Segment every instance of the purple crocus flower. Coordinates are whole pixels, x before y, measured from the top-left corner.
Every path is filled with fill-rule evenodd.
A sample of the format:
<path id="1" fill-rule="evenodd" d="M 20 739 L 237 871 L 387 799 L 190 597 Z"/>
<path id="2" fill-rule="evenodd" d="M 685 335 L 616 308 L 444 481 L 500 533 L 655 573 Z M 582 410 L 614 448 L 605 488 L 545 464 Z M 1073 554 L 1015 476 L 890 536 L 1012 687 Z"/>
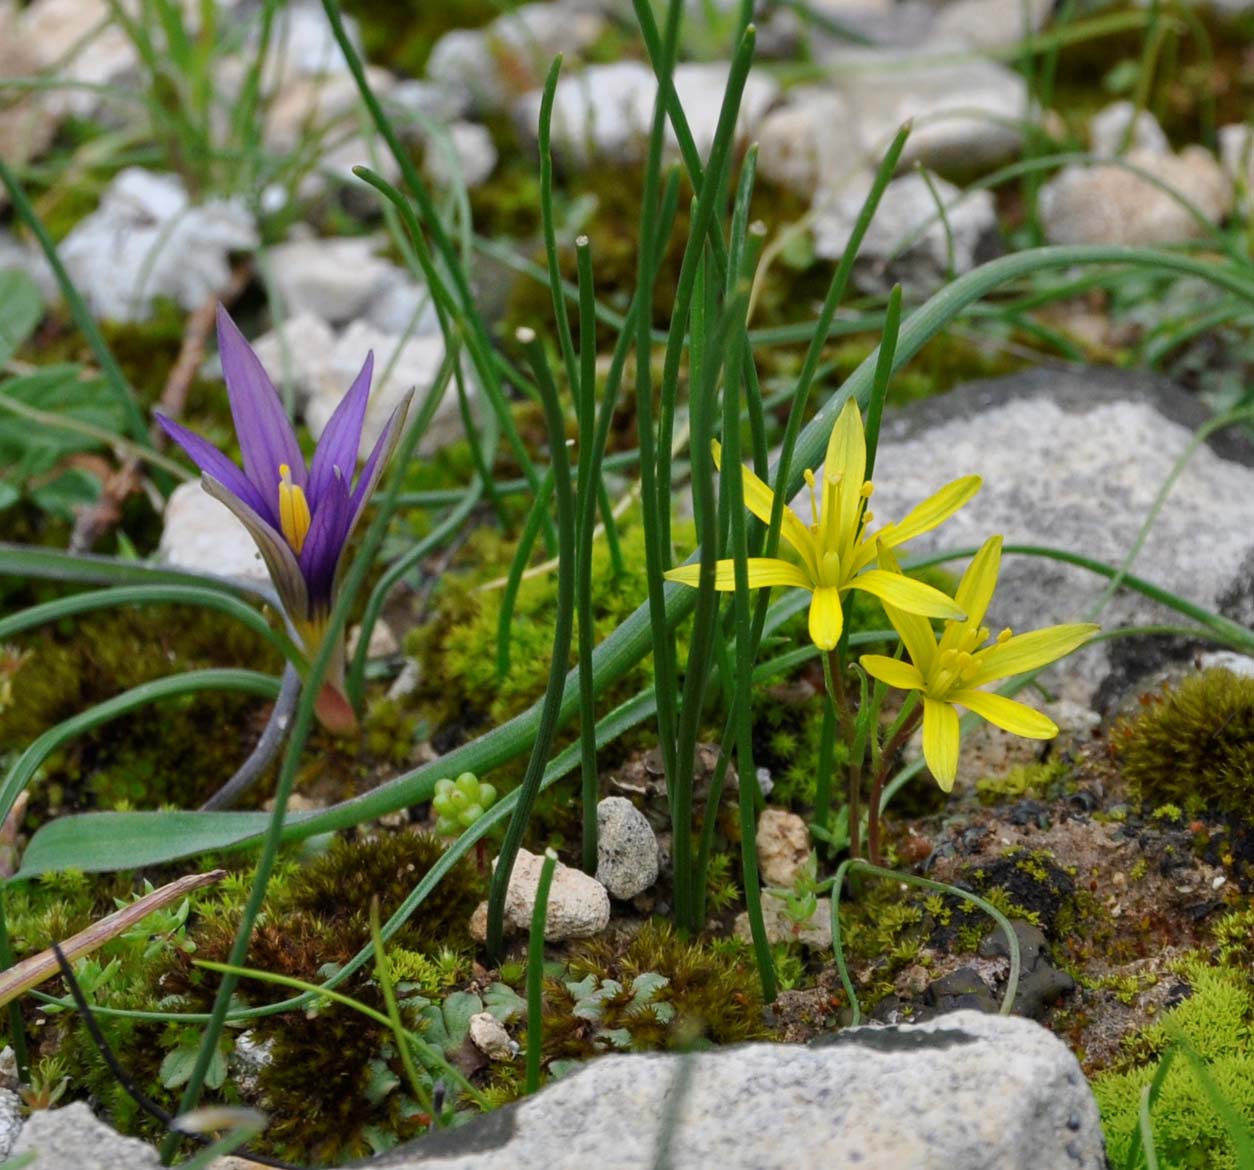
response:
<path id="1" fill-rule="evenodd" d="M 409 401 L 408 395 L 392 414 L 354 483 L 354 475 L 372 374 L 373 355 L 368 353 L 360 373 L 328 422 L 308 468 L 273 382 L 225 309 L 219 306 L 217 316 L 219 349 L 232 415 L 243 459 L 243 471 L 206 440 L 158 412 L 158 422 L 201 469 L 204 490 L 228 507 L 250 532 L 264 560 L 284 608 L 307 653 L 313 655 L 321 643 L 336 593 L 344 550 L 398 440 Z M 344 692 L 344 657 L 342 643 L 333 657 L 316 708 L 320 721 L 334 732 L 354 731 L 356 718 Z"/>

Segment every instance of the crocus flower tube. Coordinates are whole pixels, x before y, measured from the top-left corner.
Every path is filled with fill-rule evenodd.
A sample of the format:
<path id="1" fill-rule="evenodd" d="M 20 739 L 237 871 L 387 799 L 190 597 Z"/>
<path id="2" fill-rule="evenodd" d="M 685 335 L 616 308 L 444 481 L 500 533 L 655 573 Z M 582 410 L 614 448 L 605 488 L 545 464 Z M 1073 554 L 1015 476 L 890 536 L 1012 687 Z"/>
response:
<path id="1" fill-rule="evenodd" d="M 243 470 L 203 438 L 158 412 L 158 422 L 201 469 L 203 489 L 230 509 L 251 534 L 265 562 L 281 602 L 308 655 L 313 656 L 321 645 L 336 595 L 345 549 L 402 431 L 409 395 L 394 410 L 361 470 L 354 479 L 373 366 L 372 354 L 329 420 L 308 468 L 276 390 L 256 355 L 224 309 L 219 306 L 217 320 L 219 350 L 234 424 L 243 458 Z M 344 692 L 344 654 L 342 640 L 332 657 L 315 709 L 320 721 L 331 731 L 343 733 L 356 729 L 356 717 Z"/>

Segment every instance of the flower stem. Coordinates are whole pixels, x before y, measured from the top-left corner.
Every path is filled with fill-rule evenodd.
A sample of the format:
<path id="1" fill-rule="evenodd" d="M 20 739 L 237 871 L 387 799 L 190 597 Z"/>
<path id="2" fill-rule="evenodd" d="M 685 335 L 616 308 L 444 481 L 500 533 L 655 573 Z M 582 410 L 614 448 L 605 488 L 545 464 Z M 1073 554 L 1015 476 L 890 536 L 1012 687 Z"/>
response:
<path id="1" fill-rule="evenodd" d="M 896 756 L 916 729 L 922 717 L 922 707 L 910 703 L 903 711 L 894 726 L 880 756 L 880 762 L 873 779 L 870 791 L 868 813 L 868 856 L 871 864 L 877 866 L 882 864 L 880 857 L 880 825 L 882 793 L 890 769 Z"/>
<path id="2" fill-rule="evenodd" d="M 855 721 L 838 652 L 833 650 L 822 656 L 825 684 L 838 732 L 843 740 L 851 749 L 848 764 L 848 810 L 849 854 L 851 858 L 860 858 L 861 774 L 863 761 L 854 758 L 853 748 L 856 737 Z"/>

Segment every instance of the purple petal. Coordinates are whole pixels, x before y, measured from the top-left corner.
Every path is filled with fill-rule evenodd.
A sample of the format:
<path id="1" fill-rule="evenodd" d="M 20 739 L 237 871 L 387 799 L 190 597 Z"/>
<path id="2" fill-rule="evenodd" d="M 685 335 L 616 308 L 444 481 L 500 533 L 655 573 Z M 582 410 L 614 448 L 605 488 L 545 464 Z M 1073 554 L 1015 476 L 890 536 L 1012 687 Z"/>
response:
<path id="1" fill-rule="evenodd" d="M 277 392 L 253 351 L 224 309 L 219 305 L 217 317 L 219 352 L 246 475 L 268 505 L 264 514 L 277 521 L 276 503 L 281 464 L 290 466 L 292 481 L 303 488 L 307 479 L 304 459 Z"/>
<path id="2" fill-rule="evenodd" d="M 369 351 L 361 370 L 348 392 L 335 409 L 323 432 L 312 460 L 307 493 L 310 509 L 316 509 L 318 503 L 330 488 L 337 467 L 350 482 L 356 469 L 362 428 L 367 406 L 373 367 L 373 354 Z"/>
<path id="3" fill-rule="evenodd" d="M 313 514 L 299 559 L 300 570 L 307 584 L 312 612 L 319 612 L 331 604 L 338 565 L 346 544 L 351 520 L 347 479 L 343 474 L 337 471 Z"/>
<path id="4" fill-rule="evenodd" d="M 202 472 L 220 482 L 227 490 L 241 499 L 252 509 L 265 515 L 266 505 L 252 484 L 234 463 L 208 441 L 158 411 L 155 417 L 169 437 L 178 444 Z"/>
<path id="5" fill-rule="evenodd" d="M 410 389 L 402 399 L 393 412 L 376 442 L 362 470 L 351 500 L 351 518 L 348 530 L 349 536 L 355 527 L 365 506 L 374 490 L 401 436 L 408 409 L 412 401 L 414 391 Z"/>
<path id="6" fill-rule="evenodd" d="M 206 473 L 203 480 L 203 486 L 207 493 L 225 505 L 247 529 L 257 545 L 288 617 L 296 624 L 307 622 L 309 615 L 309 599 L 307 586 L 296 558 L 286 540 L 255 510 L 214 477 Z"/>

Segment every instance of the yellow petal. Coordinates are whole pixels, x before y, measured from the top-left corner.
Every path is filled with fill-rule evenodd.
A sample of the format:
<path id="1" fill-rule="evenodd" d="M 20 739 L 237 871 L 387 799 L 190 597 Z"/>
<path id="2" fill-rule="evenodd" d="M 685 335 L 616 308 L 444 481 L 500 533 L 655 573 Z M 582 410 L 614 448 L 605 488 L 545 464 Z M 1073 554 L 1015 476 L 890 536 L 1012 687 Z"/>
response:
<path id="1" fill-rule="evenodd" d="M 964 612 L 952 599 L 934 587 L 902 575 L 881 570 L 871 570 L 851 580 L 848 587 L 860 589 L 872 594 L 888 604 L 911 613 L 923 616 L 959 620 L 963 618 Z"/>
<path id="2" fill-rule="evenodd" d="M 816 555 L 813 538 L 809 530 L 792 509 L 785 506 L 782 514 L 781 535 L 798 553 L 817 582 Z M 742 467 L 743 494 L 745 507 L 762 522 L 769 526 L 775 494 L 771 488 L 747 467 Z M 721 446 L 716 440 L 711 442 L 715 465 L 721 470 Z"/>
<path id="3" fill-rule="evenodd" d="M 885 605 L 885 612 L 904 645 L 912 663 L 924 674 L 929 671 L 936 652 L 937 644 L 936 638 L 928 619 L 890 605 Z"/>
<path id="4" fill-rule="evenodd" d="M 1085 643 L 1100 627 L 1089 622 L 1053 626 L 1015 636 L 977 652 L 975 656 L 978 668 L 969 681 L 970 686 L 981 686 L 988 682 L 1032 670 L 1062 658 Z"/>
<path id="5" fill-rule="evenodd" d="M 977 474 L 954 480 L 911 510 L 899 523 L 887 526 L 882 535 L 885 545 L 896 546 L 938 526 L 966 504 L 980 489 L 983 480 Z"/>
<path id="6" fill-rule="evenodd" d="M 956 712 L 949 703 L 932 699 L 924 696 L 923 735 L 923 753 L 929 769 L 943 791 L 950 792 L 956 778 L 960 741 L 959 719 Z"/>
<path id="7" fill-rule="evenodd" d="M 846 401 L 830 435 L 823 470 L 825 484 L 840 481 L 840 507 L 838 516 L 823 518 L 825 530 L 832 523 L 838 525 L 837 531 L 843 535 L 852 533 L 857 523 L 859 509 L 862 503 L 861 490 L 865 479 L 866 457 L 865 437 L 861 415 L 857 402 L 852 397 Z"/>
<path id="8" fill-rule="evenodd" d="M 773 586 L 794 586 L 808 589 L 812 587 L 808 577 L 801 568 L 789 562 L 773 558 L 747 558 L 749 588 Z M 714 588 L 719 591 L 735 591 L 735 561 L 731 559 L 717 561 Z M 664 573 L 665 579 L 682 584 L 697 587 L 700 580 L 700 566 L 695 563 L 674 568 Z"/>
<path id="9" fill-rule="evenodd" d="M 902 690 L 922 690 L 925 686 L 925 681 L 917 666 L 884 655 L 862 655 L 859 660 L 862 667 L 868 674 L 891 687 Z"/>
<path id="10" fill-rule="evenodd" d="M 828 651 L 835 649 L 839 642 L 843 628 L 843 614 L 840 593 L 836 587 L 824 586 L 814 591 L 809 611 L 809 633 L 814 644 L 823 650 Z"/>
<path id="11" fill-rule="evenodd" d="M 951 693 L 949 700 L 962 705 L 1001 729 L 1022 737 L 1034 739 L 1050 739 L 1058 734 L 1059 729 L 1047 716 L 1026 705 L 1004 696 L 979 690 L 965 689 Z"/>
<path id="12" fill-rule="evenodd" d="M 965 571 L 955 595 L 955 600 L 967 613 L 967 625 L 977 628 L 983 621 L 997 584 L 1001 558 L 1002 536 L 995 535 L 988 538 Z"/>

